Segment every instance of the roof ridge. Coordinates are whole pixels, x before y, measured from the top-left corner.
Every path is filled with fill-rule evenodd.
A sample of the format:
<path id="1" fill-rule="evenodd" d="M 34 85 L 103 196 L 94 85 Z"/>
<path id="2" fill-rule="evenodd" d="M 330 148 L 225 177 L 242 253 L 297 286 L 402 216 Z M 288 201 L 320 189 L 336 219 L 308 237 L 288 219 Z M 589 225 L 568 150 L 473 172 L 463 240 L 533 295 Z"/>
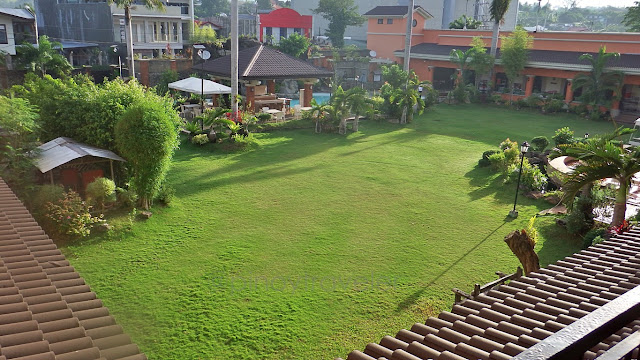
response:
<path id="1" fill-rule="evenodd" d="M 243 71 L 242 77 L 244 77 L 248 75 L 252 69 L 262 51 L 263 51 L 264 46 L 265 45 L 261 44 L 255 53 L 244 72 Z"/>

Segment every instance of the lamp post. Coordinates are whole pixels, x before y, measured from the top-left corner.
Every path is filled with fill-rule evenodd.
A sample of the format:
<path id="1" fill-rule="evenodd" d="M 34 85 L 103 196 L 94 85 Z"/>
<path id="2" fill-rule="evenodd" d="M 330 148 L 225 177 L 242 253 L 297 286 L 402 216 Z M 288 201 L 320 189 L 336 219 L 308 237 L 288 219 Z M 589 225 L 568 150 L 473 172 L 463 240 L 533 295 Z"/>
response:
<path id="1" fill-rule="evenodd" d="M 118 49 L 117 45 L 111 45 L 110 47 L 112 48 L 114 53 L 118 54 L 118 58 L 119 73 L 119 77 L 122 78 L 122 68 L 121 57 L 119 53 L 118 53 Z"/>
<path id="2" fill-rule="evenodd" d="M 525 155 L 529 148 L 529 145 L 526 141 L 521 144 L 521 162 L 518 177 L 515 196 L 514 205 L 513 210 L 509 212 L 509 216 L 513 218 L 517 218 L 518 216 L 518 212 L 516 209 L 518 194 L 519 187 L 522 173 L 523 163 Z"/>
<path id="3" fill-rule="evenodd" d="M 201 106 L 201 115 L 204 114 L 204 65 L 205 61 L 209 59 L 211 55 L 209 51 L 205 50 L 205 49 L 204 45 L 194 45 L 194 48 L 198 49 L 198 53 L 197 51 L 198 56 L 202 59 L 201 68 L 201 100 L 200 98 Z M 204 125 L 202 120 L 201 123 L 201 129 L 204 130 Z"/>

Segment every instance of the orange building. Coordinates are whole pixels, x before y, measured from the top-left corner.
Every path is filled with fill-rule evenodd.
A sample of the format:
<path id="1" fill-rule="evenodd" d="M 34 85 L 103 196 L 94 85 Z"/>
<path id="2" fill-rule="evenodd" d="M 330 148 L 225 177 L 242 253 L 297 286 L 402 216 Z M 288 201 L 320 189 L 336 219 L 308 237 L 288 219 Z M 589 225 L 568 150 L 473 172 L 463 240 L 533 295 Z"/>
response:
<path id="1" fill-rule="evenodd" d="M 572 91 L 572 79 L 579 73 L 589 72 L 591 68 L 588 62 L 579 60 L 580 55 L 587 53 L 596 54 L 601 46 L 606 46 L 607 52 L 617 52 L 621 54 L 620 58 L 611 60 L 608 64 L 611 69 L 620 70 L 625 74 L 621 100 L 613 103 L 610 114 L 615 117 L 620 115 L 635 120 L 640 114 L 640 33 L 543 32 L 531 33 L 534 39 L 527 66 L 520 79 L 515 80 L 514 85 L 520 98 L 536 93 L 557 93 L 562 94 L 566 102 L 571 103 L 579 94 Z M 473 37 L 480 36 L 489 48 L 491 40 L 491 31 L 473 30 L 426 30 L 420 26 L 413 26 L 410 66 L 422 80 L 430 80 L 438 90 L 449 90 L 454 86 L 451 77 L 457 70 L 457 66 L 448 59 L 452 49 L 467 50 Z M 404 34 L 406 27 L 406 17 L 393 17 L 393 29 L 386 22 L 384 12 L 393 13 L 393 7 L 377 7 L 368 12 L 368 28 L 367 47 L 376 52 L 378 58 L 386 58 L 401 63 L 403 58 Z M 494 79 L 492 79 L 497 91 L 506 88 L 507 83 L 506 78 L 500 66 L 500 54 L 498 50 Z M 430 20 L 417 11 L 413 13 L 419 23 Z M 501 32 L 501 36 L 509 36 L 509 32 Z"/>

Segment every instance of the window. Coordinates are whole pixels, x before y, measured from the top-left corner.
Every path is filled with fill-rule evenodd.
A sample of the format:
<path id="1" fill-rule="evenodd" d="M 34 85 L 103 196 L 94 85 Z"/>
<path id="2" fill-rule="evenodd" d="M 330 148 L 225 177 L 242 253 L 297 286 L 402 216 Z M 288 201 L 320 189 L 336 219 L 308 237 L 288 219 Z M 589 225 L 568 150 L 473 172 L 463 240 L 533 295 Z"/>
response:
<path id="1" fill-rule="evenodd" d="M 302 33 L 302 29 L 300 28 L 294 28 L 294 32 L 298 34 L 301 34 Z"/>
<path id="2" fill-rule="evenodd" d="M 384 23 L 384 19 L 380 18 L 378 19 L 377 20 L 378 25 L 379 24 L 383 24 Z"/>
<path id="3" fill-rule="evenodd" d="M 393 19 L 392 18 L 388 18 L 387 20 L 387 24 L 393 24 Z"/>
<path id="4" fill-rule="evenodd" d="M 280 38 L 287 38 L 287 28 L 281 27 L 280 30 Z"/>
<path id="5" fill-rule="evenodd" d="M 417 25 L 417 20 L 415 19 L 413 19 L 412 23 L 412 27 L 416 27 Z"/>
<path id="6" fill-rule="evenodd" d="M 2 24 L 0 26 L 0 44 L 8 44 L 8 39 L 7 34 L 6 25 Z"/>
<path id="7" fill-rule="evenodd" d="M 273 34 L 273 28 L 271 27 L 267 27 L 265 28 L 266 36 L 272 36 Z"/>

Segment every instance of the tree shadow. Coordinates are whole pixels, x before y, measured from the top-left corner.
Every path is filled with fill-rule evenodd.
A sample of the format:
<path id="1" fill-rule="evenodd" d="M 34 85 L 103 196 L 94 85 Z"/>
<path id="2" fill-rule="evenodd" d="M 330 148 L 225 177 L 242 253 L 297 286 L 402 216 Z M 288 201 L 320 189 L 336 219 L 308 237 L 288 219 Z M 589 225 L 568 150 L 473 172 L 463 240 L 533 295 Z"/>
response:
<path id="1" fill-rule="evenodd" d="M 428 287 L 434 284 L 456 266 L 464 259 L 474 251 L 505 225 L 509 222 L 505 221 L 503 223 L 493 230 L 471 248 L 462 255 L 448 266 L 432 279 L 424 286 L 407 297 L 397 305 L 396 312 L 400 312 L 406 309 L 417 302 L 417 301 L 422 295 Z"/>
<path id="2" fill-rule="evenodd" d="M 568 233 L 566 229 L 556 224 L 556 217 L 549 216 L 539 219 L 537 227 L 539 234 L 546 240 L 537 252 L 540 261 L 540 265 L 544 267 L 557 261 L 562 258 L 569 256 L 581 250 L 582 240 L 579 236 L 574 236 Z M 544 224 L 540 224 L 540 221 L 544 221 Z"/>

